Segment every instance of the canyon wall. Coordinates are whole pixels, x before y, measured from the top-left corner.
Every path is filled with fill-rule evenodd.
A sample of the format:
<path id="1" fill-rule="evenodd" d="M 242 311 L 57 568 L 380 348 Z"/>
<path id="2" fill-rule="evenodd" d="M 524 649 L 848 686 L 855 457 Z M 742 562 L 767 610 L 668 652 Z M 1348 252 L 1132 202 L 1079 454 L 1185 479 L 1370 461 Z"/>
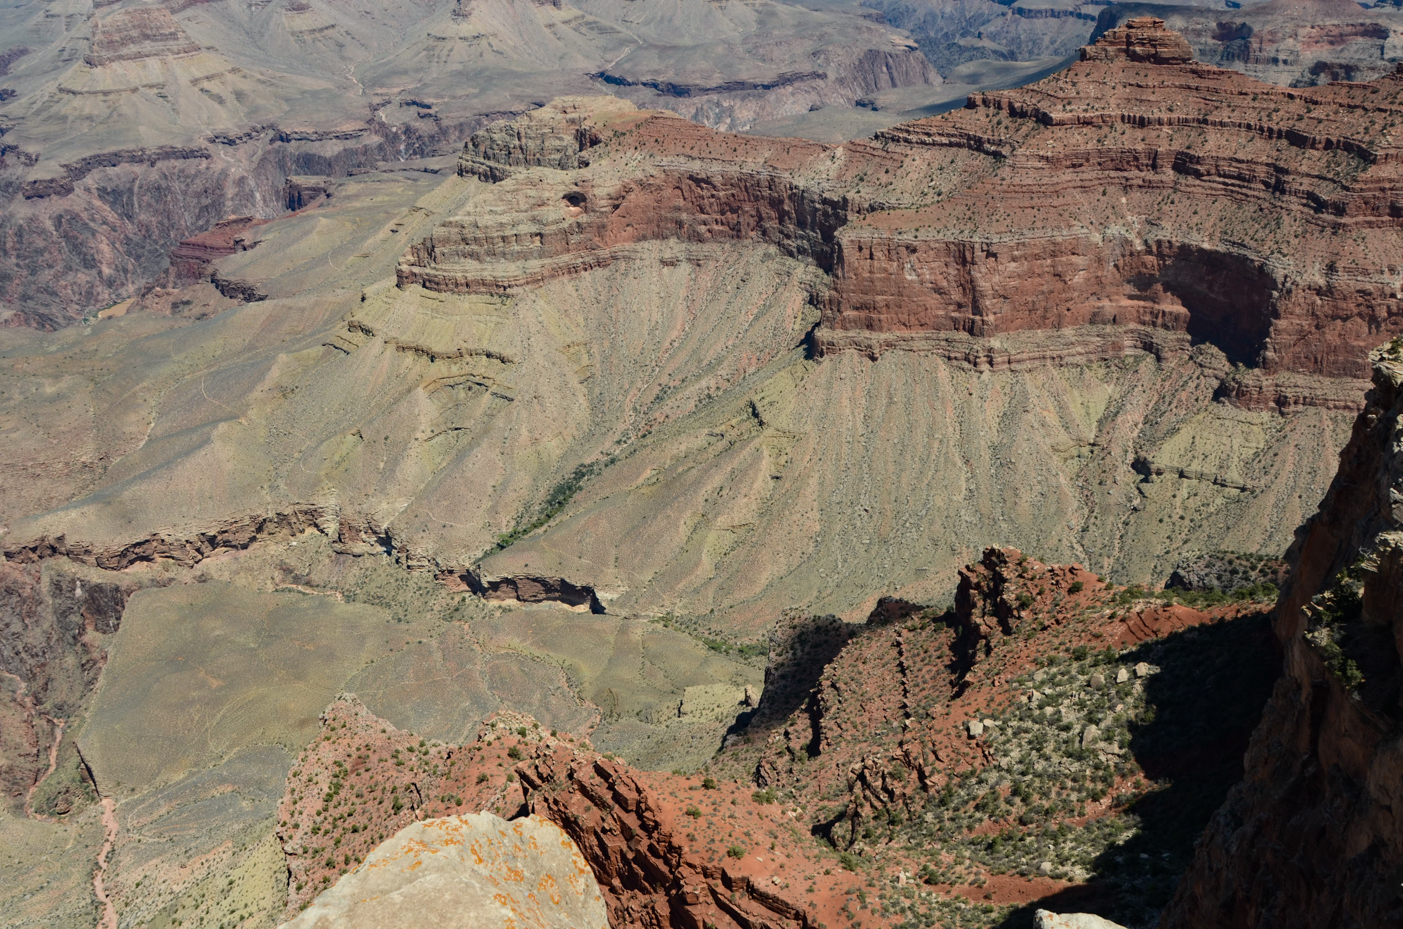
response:
<path id="1" fill-rule="evenodd" d="M 971 95 L 965 111 L 901 126 L 836 150 L 808 143 L 720 137 L 666 116 L 629 116 L 612 108 L 590 117 L 580 101 L 521 124 L 480 132 L 465 148 L 459 172 L 497 182 L 525 165 L 579 171 L 570 189 L 503 192 L 503 211 L 445 222 L 401 261 L 398 283 L 454 293 L 504 292 L 612 262 L 623 246 L 654 239 L 763 241 L 831 273 L 816 343 L 824 348 L 931 345 L 920 334 L 957 333 L 985 339 L 1007 333 L 1113 326 L 1164 330 L 1218 346 L 1231 361 L 1265 373 L 1365 379 L 1368 347 L 1403 324 L 1398 271 L 1386 246 L 1403 231 L 1395 190 L 1400 153 L 1385 129 L 1403 119 L 1403 77 L 1291 93 L 1193 62 L 1185 40 L 1148 18 L 1110 32 L 1067 72 L 1021 90 Z M 621 172 L 588 163 L 626 152 L 652 160 L 652 170 Z"/>
<path id="2" fill-rule="evenodd" d="M 1340 460 L 1340 470 L 1317 514 L 1299 530 L 1290 556 L 1296 566 L 1290 587 L 1277 606 L 1276 632 L 1286 652 L 1285 668 L 1245 758 L 1245 777 L 1210 823 L 1193 864 L 1160 925 L 1167 927 L 1240 927 L 1270 925 L 1290 929 L 1342 924 L 1372 927 L 1395 926 L 1403 919 L 1403 826 L 1398 819 L 1403 766 L 1403 609 L 1403 515 L 1399 509 L 1403 472 L 1399 441 L 1403 410 L 1403 346 L 1396 340 L 1371 355 L 1375 384 Z"/>

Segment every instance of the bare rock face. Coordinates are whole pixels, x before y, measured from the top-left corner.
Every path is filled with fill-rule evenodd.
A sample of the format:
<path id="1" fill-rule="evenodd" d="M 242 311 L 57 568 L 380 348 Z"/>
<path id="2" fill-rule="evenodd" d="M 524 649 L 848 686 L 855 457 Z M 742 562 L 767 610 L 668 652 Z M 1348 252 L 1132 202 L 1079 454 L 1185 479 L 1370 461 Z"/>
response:
<path id="1" fill-rule="evenodd" d="M 318 897 L 304 913 L 285 925 L 289 929 L 409 929 L 427 924 L 464 929 L 493 929 L 507 925 L 530 929 L 606 929 L 608 922 L 603 900 L 590 868 L 569 836 L 555 824 L 534 815 L 508 822 L 490 813 L 476 813 L 412 823 L 376 848 L 360 866 Z"/>
<path id="2" fill-rule="evenodd" d="M 1250 373 L 1224 395 L 1251 407 L 1338 404 L 1329 387 L 1258 382 L 1250 374 L 1364 379 L 1373 331 L 1403 327 L 1386 245 L 1403 234 L 1394 190 L 1401 157 L 1384 125 L 1403 117 L 1403 76 L 1288 93 L 1223 69 L 1195 64 L 1185 39 L 1144 17 L 1107 34 L 1069 70 L 1023 89 L 971 95 L 963 112 L 909 123 L 835 150 L 812 143 L 726 137 L 659 113 L 582 112 L 580 102 L 477 134 L 464 151 L 459 173 L 497 181 L 531 164 L 563 171 L 549 193 L 538 184 L 503 189 L 500 213 L 450 219 L 407 253 L 398 270 L 399 284 L 455 293 L 501 293 L 609 264 L 639 242 L 672 238 L 690 242 L 761 240 L 815 264 L 831 277 L 815 342 L 820 351 L 906 349 L 968 355 L 966 337 L 991 338 L 1018 332 L 1079 331 L 1080 345 L 1051 351 L 1088 357 L 1122 354 L 1130 344 L 1158 353 L 1176 338 L 1211 342 Z"/>
<path id="3" fill-rule="evenodd" d="M 1373 354 L 1374 390 L 1341 457 L 1338 476 L 1315 517 L 1299 531 L 1289 558 L 1295 565 L 1294 582 L 1278 606 L 1276 631 L 1286 650 L 1286 672 L 1267 707 L 1247 755 L 1245 777 L 1210 824 L 1193 865 L 1162 923 L 1165 928 L 1269 925 L 1294 929 L 1338 923 L 1377 928 L 1403 922 L 1403 825 L 1395 812 L 1403 806 L 1403 707 L 1400 703 L 1403 663 L 1403 473 L 1399 439 L 1403 432 L 1403 345 L 1396 340 Z"/>
<path id="4" fill-rule="evenodd" d="M 116 62 L 198 53 L 199 49 L 165 6 L 126 8 L 94 21 L 92 45 L 84 60 L 92 67 L 99 67 Z"/>
<path id="5" fill-rule="evenodd" d="M 1039 909 L 1034 914 L 1036 929 L 1124 929 L 1118 924 L 1094 914 L 1080 913 L 1059 914 Z"/>
<path id="6" fill-rule="evenodd" d="M 1094 914 L 1079 913 L 1059 914 L 1044 910 L 1037 910 L 1034 915 L 1036 929 L 1124 929 L 1118 924 Z"/>
<path id="7" fill-rule="evenodd" d="M 1182 35 L 1166 29 L 1164 21 L 1153 17 L 1136 17 L 1128 20 L 1124 26 L 1109 30 L 1093 45 L 1081 49 L 1081 61 L 1109 61 L 1118 59 L 1155 64 L 1175 64 L 1191 61 L 1195 57 L 1192 48 Z"/>

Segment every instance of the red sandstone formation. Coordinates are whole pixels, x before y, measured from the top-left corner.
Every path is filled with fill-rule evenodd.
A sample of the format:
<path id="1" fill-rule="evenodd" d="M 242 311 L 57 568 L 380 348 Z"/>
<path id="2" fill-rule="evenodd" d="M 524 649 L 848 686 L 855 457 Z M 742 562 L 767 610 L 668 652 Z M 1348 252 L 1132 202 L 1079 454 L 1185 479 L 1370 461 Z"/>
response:
<path id="1" fill-rule="evenodd" d="M 1027 88 L 972 96 L 964 110 L 907 124 L 834 149 L 807 142 L 724 135 L 660 114 L 588 111 L 576 102 L 476 134 L 465 149 L 460 172 L 504 183 L 501 212 L 449 220 L 401 260 L 399 284 L 453 292 L 502 292 L 609 263 L 640 241 L 741 239 L 772 244 L 831 273 L 816 341 L 819 350 L 908 348 L 962 357 L 985 350 L 968 339 L 1031 331 L 1083 332 L 1068 358 L 1118 354 L 1131 347 L 1159 352 L 1203 340 L 1268 377 L 1365 377 L 1367 350 L 1382 333 L 1403 330 L 1396 257 L 1403 228 L 1403 198 L 1398 195 L 1403 77 L 1291 91 L 1187 60 L 1186 44 L 1156 20 L 1140 19 L 1108 34 L 1068 70 Z M 1295 381 L 1289 388 L 1266 383 L 1230 395 L 1249 405 L 1336 403 L 1331 387 Z M 548 187 L 515 185 L 510 172 L 534 165 L 564 171 Z"/>
<path id="2" fill-rule="evenodd" d="M 411 821 L 486 809 L 508 818 L 531 813 L 549 818 L 567 831 L 589 861 L 605 895 L 612 926 L 733 929 L 761 925 L 790 929 L 840 924 L 838 904 L 857 885 L 857 877 L 833 865 L 809 839 L 794 828 L 790 809 L 751 800 L 751 789 L 729 783 L 707 787 L 701 778 L 637 771 L 592 750 L 585 740 L 545 731 L 530 717 L 502 713 L 485 723 L 476 741 L 460 747 L 422 741 L 371 715 L 353 696 L 334 702 L 323 715 L 323 732 L 293 768 L 279 813 L 279 836 L 290 864 L 289 914 L 294 913 L 386 838 Z"/>
<path id="3" fill-rule="evenodd" d="M 1189 43 L 1179 34 L 1165 29 L 1164 21 L 1153 17 L 1139 17 L 1128 19 L 1124 26 L 1109 30 L 1092 46 L 1083 47 L 1080 57 L 1084 61 L 1109 61 L 1124 60 L 1154 64 L 1182 64 L 1192 60 L 1194 55 Z"/>
<path id="4" fill-rule="evenodd" d="M 167 286 L 209 279 L 214 261 L 219 258 L 252 248 L 246 237 L 249 229 L 265 224 L 271 220 L 243 216 L 223 220 L 207 231 L 181 241 L 170 253 L 170 267 Z"/>
<path id="5" fill-rule="evenodd" d="M 863 630 L 829 630 L 793 616 L 776 633 L 781 654 L 823 643 L 840 631 L 838 652 L 798 702 L 767 677 L 767 689 L 746 738 L 718 756 L 712 767 L 728 772 L 752 770 L 761 785 L 789 790 L 817 805 L 822 795 L 838 788 L 850 798 L 847 809 L 825 826 L 847 844 L 860 843 L 862 826 L 893 803 L 908 804 L 918 795 L 938 790 L 953 777 L 986 766 L 993 758 L 964 728 L 967 719 L 996 715 L 1010 705 L 1009 683 L 1021 674 L 1031 674 L 1048 656 L 1087 649 L 1126 648 L 1196 626 L 1248 614 L 1261 607 L 1234 605 L 1203 610 L 1131 596 L 1125 609 L 1115 608 L 1127 597 L 1080 566 L 1045 565 L 1012 549 L 989 549 L 980 563 L 962 569 L 953 612 L 943 617 L 879 606 Z M 776 701 L 789 703 L 776 713 Z"/>
<path id="6" fill-rule="evenodd" d="M 1246 776 L 1208 827 L 1195 861 L 1161 924 L 1165 929 L 1267 925 L 1289 929 L 1336 925 L 1381 927 L 1403 925 L 1403 823 L 1397 813 L 1403 806 L 1403 733 L 1399 723 L 1403 673 L 1403 466 L 1399 439 L 1403 400 L 1403 344 L 1398 339 L 1373 354 L 1374 388 L 1342 455 L 1338 475 L 1317 514 L 1300 531 L 1288 557 L 1295 566 L 1294 583 L 1277 608 L 1276 632 L 1286 651 L 1286 667 L 1245 758 Z"/>

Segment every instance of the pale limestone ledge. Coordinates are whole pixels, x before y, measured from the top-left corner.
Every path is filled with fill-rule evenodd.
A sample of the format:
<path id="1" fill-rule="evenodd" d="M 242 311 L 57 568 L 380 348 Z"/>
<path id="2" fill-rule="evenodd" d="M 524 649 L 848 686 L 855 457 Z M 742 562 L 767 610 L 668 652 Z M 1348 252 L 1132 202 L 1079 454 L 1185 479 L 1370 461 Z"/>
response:
<path id="1" fill-rule="evenodd" d="M 281 929 L 415 929 L 428 925 L 448 929 L 607 929 L 608 921 L 604 901 L 591 869 L 569 836 L 556 825 L 535 815 L 509 822 L 486 812 L 412 823 L 376 848 L 358 868 L 348 873 Z"/>

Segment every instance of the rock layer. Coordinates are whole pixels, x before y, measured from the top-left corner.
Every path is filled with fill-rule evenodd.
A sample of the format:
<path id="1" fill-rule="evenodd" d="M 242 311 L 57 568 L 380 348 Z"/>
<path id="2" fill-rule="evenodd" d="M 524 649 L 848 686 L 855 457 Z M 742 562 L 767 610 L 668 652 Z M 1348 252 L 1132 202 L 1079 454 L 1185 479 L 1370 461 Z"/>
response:
<path id="1" fill-rule="evenodd" d="M 839 148 L 717 135 L 666 116 L 604 111 L 592 120 L 577 101 L 520 125 L 479 133 L 465 150 L 459 171 L 498 182 L 521 165 L 578 171 L 551 190 L 506 188 L 501 215 L 453 219 L 408 253 L 399 268 L 399 284 L 455 293 L 500 293 L 609 264 L 638 242 L 656 239 L 765 241 L 830 273 L 817 345 L 840 350 L 859 331 L 868 350 L 923 347 L 920 334 L 960 333 L 985 339 L 1011 333 L 1109 326 L 1183 333 L 1266 375 L 1308 375 L 1359 379 L 1367 376 L 1366 353 L 1379 334 L 1403 327 L 1392 247 L 1403 229 L 1396 191 L 1402 154 L 1392 128 L 1403 123 L 1403 76 L 1292 93 L 1189 60 L 1187 45 L 1158 20 L 1142 18 L 1108 34 L 1065 73 L 1020 90 L 973 95 L 962 112 L 910 123 Z"/>
<path id="2" fill-rule="evenodd" d="M 91 48 L 84 60 L 92 67 L 100 67 L 117 62 L 195 54 L 200 49 L 164 6 L 123 9 L 94 21 Z"/>

